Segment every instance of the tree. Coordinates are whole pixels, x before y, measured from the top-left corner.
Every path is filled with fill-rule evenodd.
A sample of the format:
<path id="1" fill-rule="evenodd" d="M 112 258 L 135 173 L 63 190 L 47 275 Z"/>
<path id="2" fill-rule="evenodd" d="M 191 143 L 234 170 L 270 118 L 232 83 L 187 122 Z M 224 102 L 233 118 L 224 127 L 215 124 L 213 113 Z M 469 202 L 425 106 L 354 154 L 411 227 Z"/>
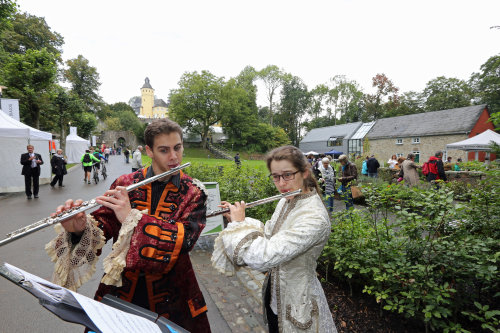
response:
<path id="1" fill-rule="evenodd" d="M 253 137 L 254 133 L 253 129 L 259 121 L 257 116 L 255 100 L 255 92 L 247 84 L 247 90 L 240 86 L 241 82 L 231 78 L 223 87 L 221 95 L 221 110 L 223 110 L 221 118 L 221 123 L 224 128 L 224 132 L 229 136 L 229 143 L 241 147 L 245 147 L 248 143 L 253 141 Z"/>
<path id="2" fill-rule="evenodd" d="M 496 55 L 490 58 L 480 67 L 481 73 L 473 73 L 471 77 L 470 83 L 474 90 L 474 95 L 478 97 L 478 103 L 487 103 L 491 113 L 500 112 L 500 55 Z"/>
<path id="3" fill-rule="evenodd" d="M 391 117 L 405 115 L 420 113 L 424 112 L 424 103 L 423 99 L 422 94 L 413 91 L 409 91 L 404 93 L 400 96 L 399 105 L 395 108 L 385 111 L 384 117 Z"/>
<path id="4" fill-rule="evenodd" d="M 102 98 L 99 96 L 98 91 L 100 84 L 99 79 L 99 75 L 96 68 L 89 65 L 89 61 L 80 55 L 75 59 L 66 60 L 67 67 L 64 71 L 64 79 L 70 83 L 72 92 L 76 94 L 83 102 L 87 111 L 95 113 L 97 112 L 102 103 Z"/>
<path id="5" fill-rule="evenodd" d="M 327 104 L 329 100 L 330 94 L 330 90 L 328 86 L 324 84 L 318 84 L 314 89 L 310 91 L 310 106 L 307 113 L 311 116 L 313 120 L 317 120 L 323 115 L 325 110 L 327 110 Z M 327 112 L 327 117 L 330 117 L 331 112 Z"/>
<path id="6" fill-rule="evenodd" d="M 363 99 L 364 95 L 356 81 L 350 80 L 342 75 L 337 75 L 330 80 L 332 87 L 330 90 L 330 103 L 333 104 L 334 112 L 334 125 L 337 124 L 337 114 L 340 114 L 340 123 L 355 122 L 360 121 L 364 110 Z"/>
<path id="7" fill-rule="evenodd" d="M 282 72 L 277 66 L 273 65 L 269 65 L 263 69 L 259 72 L 259 76 L 265 84 L 267 91 L 267 96 L 269 103 L 269 118 L 271 126 L 273 125 L 274 110 L 273 105 L 273 99 L 277 91 L 282 84 L 284 74 Z"/>
<path id="8" fill-rule="evenodd" d="M 13 54 L 9 59 L 4 68 L 5 83 L 9 88 L 7 91 L 7 95 L 12 98 L 16 98 L 20 100 L 21 121 L 35 128 L 40 128 L 40 118 L 41 110 L 45 108 L 50 108 L 50 103 L 57 76 L 57 68 L 55 56 L 44 48 L 41 50 L 27 50 L 25 54 Z"/>
<path id="9" fill-rule="evenodd" d="M 284 81 L 282 91 L 281 104 L 280 111 L 276 118 L 277 122 L 285 131 L 288 135 L 292 144 L 298 146 L 300 140 L 301 118 L 305 115 L 310 103 L 309 93 L 307 87 L 299 77 L 288 75 Z"/>
<path id="10" fill-rule="evenodd" d="M 83 112 L 83 105 L 80 99 L 66 89 L 60 86 L 55 86 L 55 97 L 53 101 L 53 109 L 50 115 L 54 118 L 55 124 L 54 129 L 57 128 L 59 129 L 61 148 L 65 151 L 66 143 L 66 137 L 70 123 L 77 125 L 79 125 L 79 121 Z"/>
<path id="11" fill-rule="evenodd" d="M 44 18 L 39 17 L 25 13 L 19 13 L 15 14 L 11 23 L 10 27 L 3 30 L 0 36 L 2 40 L 2 44 L 6 52 L 12 53 L 23 54 L 27 52 L 27 50 L 41 50 L 45 48 L 48 52 L 56 56 L 57 62 L 61 61 L 60 55 L 62 52 L 62 45 L 65 43 L 63 37 L 58 33 L 51 30 Z"/>
<path id="12" fill-rule="evenodd" d="M 378 74 L 372 78 L 372 86 L 376 88 L 376 93 L 372 95 L 370 94 L 366 94 L 364 99 L 366 111 L 363 117 L 364 121 L 372 120 L 376 120 L 380 118 L 383 118 L 385 113 L 390 112 L 390 110 L 398 107 L 399 103 L 399 96 L 398 94 L 399 90 L 385 74 Z"/>
<path id="13" fill-rule="evenodd" d="M 423 92 L 423 97 L 425 101 L 425 111 L 436 111 L 457 108 L 471 105 L 472 95 L 472 89 L 465 81 L 455 78 L 448 78 L 441 76 L 428 82 Z"/>
<path id="14" fill-rule="evenodd" d="M 186 127 L 189 132 L 196 133 L 200 135 L 202 139 L 202 146 L 206 148 L 206 140 L 211 126 L 221 121 L 223 111 L 221 108 L 221 95 L 224 84 L 223 78 L 219 78 L 207 71 L 203 71 L 200 73 L 196 72 L 183 74 L 179 82 L 179 88 L 171 91 L 170 98 L 170 105 L 169 110 L 174 120 L 178 122 L 181 126 Z"/>
<path id="15" fill-rule="evenodd" d="M 11 21 L 17 11 L 17 4 L 15 0 L 0 0 L 0 32 L 5 29 L 11 27 L 12 25 Z"/>

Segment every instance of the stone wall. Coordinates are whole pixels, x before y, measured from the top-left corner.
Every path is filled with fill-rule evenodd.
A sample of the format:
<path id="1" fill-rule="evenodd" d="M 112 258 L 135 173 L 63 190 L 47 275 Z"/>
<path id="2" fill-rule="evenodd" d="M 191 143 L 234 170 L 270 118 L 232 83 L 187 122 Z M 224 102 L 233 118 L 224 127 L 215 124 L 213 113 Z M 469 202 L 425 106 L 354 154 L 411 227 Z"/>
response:
<path id="1" fill-rule="evenodd" d="M 402 137 L 404 143 L 400 144 L 396 144 L 397 138 L 383 139 L 370 139 L 369 142 L 370 151 L 364 154 L 375 154 L 376 157 L 381 165 L 387 162 L 393 154 L 401 154 L 405 157 L 410 153 L 417 151 L 421 152 L 419 162 L 422 163 L 428 160 L 430 156 L 433 156 L 435 152 L 439 150 L 446 151 L 446 145 L 452 143 L 464 140 L 468 138 L 464 133 L 459 135 L 420 136 L 420 143 L 412 144 L 412 137 Z M 465 163 L 466 159 L 466 155 L 465 151 L 457 150 L 448 150 L 446 155 L 452 157 L 454 162 L 460 157 Z"/>
<path id="2" fill-rule="evenodd" d="M 99 145 L 105 142 L 107 146 L 112 146 L 119 147 L 118 142 L 119 138 L 123 138 L 125 141 L 125 146 L 131 148 L 129 149 L 135 150 L 138 144 L 137 139 L 135 135 L 132 131 L 103 131 L 97 140 Z"/>

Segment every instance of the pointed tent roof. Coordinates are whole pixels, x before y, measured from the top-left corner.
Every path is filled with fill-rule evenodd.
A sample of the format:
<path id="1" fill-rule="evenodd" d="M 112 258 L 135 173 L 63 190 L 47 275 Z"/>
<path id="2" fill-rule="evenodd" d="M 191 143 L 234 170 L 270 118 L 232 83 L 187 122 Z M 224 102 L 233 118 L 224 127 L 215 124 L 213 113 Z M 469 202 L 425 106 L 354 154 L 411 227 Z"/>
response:
<path id="1" fill-rule="evenodd" d="M 455 149 L 469 151 L 491 151 L 491 143 L 494 142 L 500 145 L 500 134 L 499 134 L 489 129 L 488 130 L 468 139 L 461 141 L 445 145 L 447 149 Z"/>
<path id="2" fill-rule="evenodd" d="M 22 137 L 28 139 L 48 140 L 52 140 L 52 134 L 48 132 L 40 131 L 14 119 L 1 110 L 0 113 L 0 137 Z"/>
<path id="3" fill-rule="evenodd" d="M 145 80 L 145 82 L 141 89 L 146 88 L 153 89 L 151 85 L 148 77 L 146 77 Z"/>

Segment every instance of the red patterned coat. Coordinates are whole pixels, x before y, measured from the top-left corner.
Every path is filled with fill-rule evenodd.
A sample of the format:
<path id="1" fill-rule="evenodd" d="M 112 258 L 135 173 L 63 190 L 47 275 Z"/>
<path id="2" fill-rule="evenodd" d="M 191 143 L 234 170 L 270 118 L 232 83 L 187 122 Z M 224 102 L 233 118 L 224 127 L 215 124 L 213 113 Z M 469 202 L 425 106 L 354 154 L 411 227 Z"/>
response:
<path id="1" fill-rule="evenodd" d="M 206 217 L 206 194 L 194 183 L 192 178 L 181 172 L 179 188 L 171 182 L 165 186 L 154 215 L 143 215 L 134 230 L 126 260 L 126 266 L 122 274 L 123 287 L 110 286 L 101 283 L 96 293 L 95 299 L 99 300 L 106 294 L 111 294 L 133 303 L 150 309 L 192 332 L 211 332 L 206 314 L 207 308 L 195 276 L 188 253 L 193 247 L 205 225 Z M 99 222 L 99 226 L 104 232 L 106 241 L 112 238 L 116 241 L 121 225 L 113 211 L 105 207 L 102 207 L 91 214 Z M 132 208 L 151 211 L 152 183 L 128 193 Z M 119 177 L 112 185 L 112 189 L 118 186 L 126 186 L 146 179 L 147 168 L 133 173 Z"/>

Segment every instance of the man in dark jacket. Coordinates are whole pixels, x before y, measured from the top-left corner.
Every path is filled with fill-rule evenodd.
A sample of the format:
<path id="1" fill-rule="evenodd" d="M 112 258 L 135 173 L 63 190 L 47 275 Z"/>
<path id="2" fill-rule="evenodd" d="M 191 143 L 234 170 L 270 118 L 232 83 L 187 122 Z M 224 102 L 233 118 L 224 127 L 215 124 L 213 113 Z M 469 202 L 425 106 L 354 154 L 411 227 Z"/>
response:
<path id="1" fill-rule="evenodd" d="M 429 171 L 430 171 L 427 175 L 427 181 L 432 182 L 432 181 L 441 180 L 446 181 L 447 179 L 444 168 L 444 164 L 442 160 L 443 155 L 443 151 L 437 151 L 434 156 L 431 156 L 428 161 L 429 165 Z"/>
<path id="2" fill-rule="evenodd" d="M 60 187 L 64 187 L 63 182 L 63 178 L 65 174 L 67 174 L 66 166 L 67 162 L 65 157 L 63 155 L 63 151 L 62 149 L 58 149 L 56 154 L 54 154 L 51 160 L 52 173 L 55 175 L 53 179 L 50 184 L 50 185 L 53 189 L 55 185 L 58 181 L 58 186 Z"/>
<path id="3" fill-rule="evenodd" d="M 367 166 L 368 176 L 373 178 L 377 178 L 378 174 L 378 169 L 380 166 L 379 162 L 378 161 L 374 156 L 375 155 L 371 155 L 371 156 L 367 161 Z"/>
<path id="4" fill-rule="evenodd" d="M 43 163 L 43 160 L 40 154 L 34 152 L 34 146 L 30 144 L 27 147 L 28 152 L 21 155 L 20 162 L 23 166 L 22 170 L 22 174 L 25 178 L 25 192 L 28 199 L 32 199 L 32 195 L 34 195 L 34 198 L 38 198 L 39 186 L 40 167 Z M 33 182 L 33 193 L 31 188 Z"/>

